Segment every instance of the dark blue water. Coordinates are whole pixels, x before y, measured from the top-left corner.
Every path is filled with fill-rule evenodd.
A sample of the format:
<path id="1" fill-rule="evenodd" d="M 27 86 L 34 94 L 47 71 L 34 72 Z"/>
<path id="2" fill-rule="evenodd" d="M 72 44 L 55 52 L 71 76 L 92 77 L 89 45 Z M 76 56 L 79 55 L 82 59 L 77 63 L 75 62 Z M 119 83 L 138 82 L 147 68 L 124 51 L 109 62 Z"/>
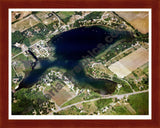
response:
<path id="1" fill-rule="evenodd" d="M 81 88 L 91 88 L 97 92 L 105 94 L 109 94 L 114 92 L 116 85 L 116 83 L 112 81 L 108 80 L 100 79 L 95 79 L 89 76 L 88 77 L 84 71 L 84 67 L 79 61 L 85 58 L 93 58 L 103 51 L 109 46 L 114 43 L 118 40 L 126 38 L 127 39 L 131 38 L 131 34 L 129 32 L 123 31 L 114 31 L 110 29 L 104 28 L 97 26 L 93 26 L 91 27 L 83 27 L 64 32 L 52 38 L 48 43 L 49 46 L 55 48 L 55 52 L 54 56 L 57 60 L 51 61 L 47 59 L 40 59 L 36 62 L 41 64 L 41 68 L 39 69 L 33 69 L 21 82 L 19 86 L 19 89 L 24 87 L 25 88 L 33 86 L 40 78 L 47 69 L 51 67 L 55 67 L 67 69 L 67 71 L 64 75 L 69 77 L 72 76 L 72 82 L 77 86 Z M 77 68 L 74 67 L 78 67 L 78 71 Z"/>

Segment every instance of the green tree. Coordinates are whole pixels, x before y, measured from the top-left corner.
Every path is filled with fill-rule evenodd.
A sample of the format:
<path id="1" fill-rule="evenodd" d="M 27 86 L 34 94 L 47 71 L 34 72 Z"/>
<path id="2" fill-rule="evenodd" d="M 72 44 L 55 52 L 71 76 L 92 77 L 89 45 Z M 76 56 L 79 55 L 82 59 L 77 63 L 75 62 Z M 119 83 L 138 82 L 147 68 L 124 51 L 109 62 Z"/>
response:
<path id="1" fill-rule="evenodd" d="M 30 43 L 28 38 L 24 38 L 23 43 L 27 46 L 29 47 L 30 45 Z"/>
<path id="2" fill-rule="evenodd" d="M 20 31 L 14 31 L 16 32 L 12 33 L 12 44 L 15 44 L 16 42 L 20 43 L 24 38 L 24 37 Z"/>
<path id="3" fill-rule="evenodd" d="M 12 55 L 13 55 L 17 54 L 21 52 L 21 49 L 17 47 L 13 46 L 12 47 Z"/>
<path id="4" fill-rule="evenodd" d="M 47 102 L 48 99 L 44 96 L 42 92 L 38 92 L 31 89 L 22 89 L 18 91 L 11 97 L 14 99 L 14 102 L 12 102 L 12 114 L 15 115 L 20 115 L 24 114 L 25 115 L 32 114 L 33 110 L 35 109 L 37 112 L 38 114 L 41 108 L 40 106 L 44 103 Z"/>

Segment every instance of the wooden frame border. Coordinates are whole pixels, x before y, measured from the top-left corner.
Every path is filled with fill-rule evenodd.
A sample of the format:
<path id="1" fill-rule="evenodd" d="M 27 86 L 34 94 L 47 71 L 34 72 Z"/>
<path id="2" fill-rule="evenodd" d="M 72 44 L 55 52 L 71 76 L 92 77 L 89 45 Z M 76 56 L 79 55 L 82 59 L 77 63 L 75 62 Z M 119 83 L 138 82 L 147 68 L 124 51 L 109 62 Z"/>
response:
<path id="1" fill-rule="evenodd" d="M 36 127 L 41 128 L 46 127 L 50 128 L 51 127 L 59 127 L 63 128 L 70 127 L 68 128 L 75 127 L 83 128 L 86 127 L 95 127 L 99 128 L 100 127 L 104 128 L 109 127 L 145 127 L 143 128 L 152 127 L 156 128 L 160 127 L 160 121 L 159 123 L 160 115 L 160 99 L 159 101 L 160 95 L 160 67 L 159 69 L 160 60 L 158 55 L 160 55 L 159 51 L 160 45 L 158 41 L 160 26 L 158 23 L 160 23 L 159 12 L 160 6 L 160 1 L 156 0 L 140 0 L 142 1 L 134 0 L 135 1 L 123 0 L 119 1 L 119 0 L 108 1 L 102 0 L 97 1 L 95 0 L 76 0 L 78 1 L 69 0 L 67 1 L 63 0 L 55 1 L 57 0 L 48 1 L 50 0 L 42 1 L 38 2 L 38 0 L 34 0 L 30 1 L 26 0 L 16 0 L 12 1 L 6 0 L 1 0 L 0 3 L 0 57 L 1 55 L 0 62 L 0 100 L 0 128 L 14 128 Z M 8 77 L 8 39 L 9 41 L 8 34 L 8 8 L 151 8 L 152 10 L 152 120 L 9 120 L 8 117 L 8 82 L 9 84 Z"/>

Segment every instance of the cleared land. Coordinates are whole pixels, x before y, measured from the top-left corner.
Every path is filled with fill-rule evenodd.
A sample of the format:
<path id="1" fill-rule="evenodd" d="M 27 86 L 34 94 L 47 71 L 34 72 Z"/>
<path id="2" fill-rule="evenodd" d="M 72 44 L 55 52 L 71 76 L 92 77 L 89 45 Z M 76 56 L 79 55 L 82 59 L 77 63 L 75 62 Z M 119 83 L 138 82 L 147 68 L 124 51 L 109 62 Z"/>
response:
<path id="1" fill-rule="evenodd" d="M 12 11 L 12 22 L 19 20 L 20 20 L 24 17 L 32 13 L 31 11 Z"/>
<path id="2" fill-rule="evenodd" d="M 148 12 L 116 12 L 119 16 L 123 18 L 128 22 L 135 28 L 139 30 L 140 32 L 144 34 L 148 32 L 149 32 L 149 16 Z"/>
<path id="3" fill-rule="evenodd" d="M 140 48 L 127 56 L 116 62 L 110 65 L 109 68 L 111 71 L 115 73 L 118 77 L 122 78 L 128 75 L 133 71 L 147 62 L 148 62 L 148 50 L 145 50 L 147 49 L 140 47 L 142 48 Z"/>
<path id="4" fill-rule="evenodd" d="M 29 16 L 13 24 L 12 25 L 12 32 L 17 31 L 23 32 L 24 31 L 39 23 L 40 21 L 37 19 L 32 15 Z"/>
<path id="5" fill-rule="evenodd" d="M 71 92 L 69 88 L 65 86 L 65 87 L 62 88 L 62 89 L 57 92 L 53 89 L 52 89 L 48 92 L 52 97 L 52 98 L 59 107 L 61 105 L 69 99 L 75 96 L 76 95 L 72 92 Z M 52 90 L 52 94 L 51 92 Z"/>

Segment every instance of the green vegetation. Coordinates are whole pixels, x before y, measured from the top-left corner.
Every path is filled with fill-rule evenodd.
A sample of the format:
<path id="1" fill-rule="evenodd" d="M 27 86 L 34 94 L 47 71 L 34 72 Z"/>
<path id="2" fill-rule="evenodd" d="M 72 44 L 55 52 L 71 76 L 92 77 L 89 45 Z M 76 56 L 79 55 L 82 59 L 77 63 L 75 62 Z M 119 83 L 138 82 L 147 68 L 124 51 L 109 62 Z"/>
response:
<path id="1" fill-rule="evenodd" d="M 100 110 L 105 107 L 109 105 L 112 101 L 112 98 L 108 99 L 101 99 L 96 101 L 95 104 L 97 106 L 98 110 Z"/>
<path id="2" fill-rule="evenodd" d="M 104 12 L 91 12 L 91 13 L 85 16 L 84 19 L 85 20 L 91 20 L 96 19 L 100 19 L 102 15 Z"/>
<path id="3" fill-rule="evenodd" d="M 120 88 L 119 94 L 129 93 L 132 92 L 132 91 L 128 83 L 125 81 L 119 78 L 114 74 L 113 79 L 113 81 L 117 83 L 122 85 L 121 90 Z"/>
<path id="4" fill-rule="evenodd" d="M 82 93 L 70 100 L 61 106 L 63 107 L 76 103 L 81 101 L 88 100 L 100 97 L 100 95 L 98 93 L 91 91 L 89 96 L 89 94 Z"/>
<path id="5" fill-rule="evenodd" d="M 81 27 L 79 26 L 83 24 L 79 23 L 80 21 L 89 20 L 93 21 L 93 19 L 100 19 L 102 15 L 104 12 L 91 12 L 91 13 L 87 15 L 82 19 L 76 20 L 74 24 L 74 27 Z"/>
<path id="6" fill-rule="evenodd" d="M 34 114 L 32 113 L 34 109 L 35 111 L 36 109 L 37 114 L 41 114 L 39 113 L 41 109 L 44 109 L 40 107 L 40 105 L 46 102 L 47 102 L 47 100 L 45 96 L 44 96 L 42 92 L 37 92 L 30 89 L 22 89 L 20 90 L 14 94 L 12 98 L 13 98 L 12 101 L 13 102 L 12 105 L 12 114 L 15 115 L 24 115 L 22 114 L 27 115 L 25 114 L 29 115 Z M 13 101 L 14 98 L 14 103 Z"/>
<path id="7" fill-rule="evenodd" d="M 146 64 L 144 64 L 143 73 L 146 73 L 144 74 L 148 73 L 149 70 L 148 63 Z"/>
<path id="8" fill-rule="evenodd" d="M 30 28 L 23 32 L 23 35 L 28 38 L 25 39 L 31 40 L 30 41 L 32 42 L 38 39 L 42 39 L 43 40 L 47 37 L 44 35 L 48 34 L 49 30 L 44 24 L 40 23 L 36 25 L 31 28 Z M 29 39 L 27 33 L 30 32 L 32 36 L 33 37 L 29 37 Z M 23 42 L 26 43 L 27 43 L 27 41 L 27 40 Z M 50 25 L 49 28 L 51 27 Z"/>
<path id="9" fill-rule="evenodd" d="M 79 26 L 80 28 L 81 23 L 78 22 L 83 21 L 82 19 L 78 19 L 80 20 L 76 20 L 73 26 L 78 28 Z"/>
<path id="10" fill-rule="evenodd" d="M 149 40 L 148 39 L 149 35 L 147 34 L 149 33 L 143 34 L 136 29 L 134 33 L 135 33 L 136 37 L 136 40 L 139 41 L 147 42 L 147 44 Z"/>
<path id="11" fill-rule="evenodd" d="M 17 47 L 16 47 L 12 45 L 12 55 L 15 55 L 21 52 L 21 48 Z"/>
<path id="12" fill-rule="evenodd" d="M 12 78 L 17 77 L 16 73 L 13 69 L 13 66 L 12 68 Z"/>
<path id="13" fill-rule="evenodd" d="M 75 11 L 75 15 L 79 15 L 82 16 L 82 12 L 80 11 Z"/>
<path id="14" fill-rule="evenodd" d="M 90 64 L 86 63 L 85 71 L 90 75 L 94 71 L 96 75 L 96 78 L 102 77 L 112 80 L 111 76 L 113 75 L 113 80 L 116 84 L 110 87 L 110 84 L 107 84 L 106 90 L 109 92 L 113 92 L 112 89 L 118 84 L 123 85 L 119 90 L 117 86 L 116 91 L 111 94 L 123 94 L 132 92 L 131 85 L 134 90 L 137 91 L 141 90 L 140 86 L 143 89 L 148 89 L 148 66 L 142 68 L 142 71 L 137 72 L 133 71 L 130 75 L 131 77 L 127 76 L 124 80 L 119 78 L 108 69 L 110 63 L 106 63 L 107 61 L 112 63 L 125 56 L 126 56 L 132 52 L 124 53 L 120 56 L 114 57 L 126 49 L 131 47 L 138 41 L 143 41 L 148 42 L 148 34 L 142 34 L 137 30 L 133 28 L 134 32 L 130 35 L 134 35 L 134 39 L 128 34 L 123 34 L 127 37 L 118 36 L 118 38 L 114 39 L 115 43 L 111 45 L 107 44 L 103 47 L 104 51 L 98 55 L 95 59 L 90 60 Z M 148 97 L 148 93 L 143 93 L 132 95 L 128 97 L 128 104 L 124 97 L 124 99 L 118 99 L 118 97 L 113 100 L 112 98 L 108 99 L 103 99 L 101 95 L 97 93 L 92 90 L 88 91 L 82 87 L 78 95 L 66 102 L 60 107 L 64 107 L 73 104 L 78 103 L 78 105 L 70 107 L 57 113 L 52 113 L 55 115 L 81 115 L 98 114 L 100 111 L 100 114 L 125 115 L 135 114 L 135 110 L 137 115 L 148 115 L 148 105 L 149 101 Z M 52 108 L 56 109 L 54 105 L 54 108 L 49 101 L 49 95 L 45 92 L 52 92 L 54 86 L 56 89 L 57 82 L 64 86 L 63 78 L 61 81 L 55 74 L 44 76 L 52 70 L 59 72 L 67 72 L 67 70 L 52 67 L 44 73 L 42 77 L 46 77 L 47 81 L 42 78 L 36 84 L 36 88 L 22 89 L 13 94 L 12 99 L 12 115 L 31 115 L 35 114 L 39 115 L 43 114 L 45 115 L 49 113 Z M 52 18 L 53 14 L 48 14 L 48 18 L 54 21 L 45 22 L 47 13 L 41 14 L 42 19 L 37 16 L 37 17 L 41 22 L 24 31 L 25 32 L 16 31 L 12 33 L 12 55 L 16 55 L 22 51 L 21 48 L 15 47 L 16 43 L 24 44 L 29 47 L 31 45 L 30 42 L 33 44 L 39 40 L 49 39 L 49 32 L 58 29 L 60 33 L 62 31 L 60 26 L 68 23 L 73 14 L 83 16 L 81 11 L 70 12 L 62 11 L 60 12 L 55 12 L 58 16 L 64 23 L 61 22 L 59 26 L 59 20 L 53 20 Z M 32 70 L 31 65 L 33 61 L 33 57 L 30 55 L 26 57 L 24 54 L 21 54 L 15 58 L 14 61 L 16 60 L 15 67 L 16 71 L 12 69 L 12 78 L 19 78 L 17 83 L 12 81 L 12 90 L 18 85 L 22 78 L 23 74 L 25 75 Z M 83 19 L 75 20 L 74 27 L 79 27 L 82 25 L 84 26 L 96 24 L 103 24 L 103 25 L 99 26 L 103 28 L 108 32 L 109 28 L 105 28 L 102 20 L 92 21 L 95 19 L 100 19 L 104 12 L 91 12 L 90 14 L 86 15 Z M 91 68 L 90 65 L 95 62 L 100 62 L 107 65 L 102 68 L 97 67 Z M 120 22 L 119 21 L 116 23 L 112 22 L 109 27 L 117 28 L 114 26 L 118 26 Z M 43 92 L 39 90 L 41 86 L 45 87 Z M 107 21 L 111 20 L 111 16 L 103 20 Z M 34 11 L 31 13 L 36 16 L 38 12 Z M 100 88 L 100 87 L 95 81 L 95 87 Z M 46 85 L 49 81 L 51 83 L 51 87 Z M 48 77 L 54 81 L 55 82 L 51 82 L 48 80 Z M 14 18 L 18 19 L 21 15 L 18 15 Z M 74 78 L 70 74 L 66 77 Z M 34 70 L 39 70 L 38 65 Z M 87 100 L 98 98 L 92 101 Z M 53 57 L 55 57 L 55 52 L 53 52 Z M 83 101 L 87 101 L 79 104 L 79 102 Z M 115 102 L 115 106 L 110 104 Z M 103 108 L 108 107 L 107 111 Z M 133 27 L 127 22 L 126 22 L 129 26 Z M 55 36 L 57 35 L 50 34 L 50 35 Z M 88 85 L 81 83 L 85 86 Z M 66 97 L 65 93 L 62 94 Z M 51 52 L 50 48 L 48 52 Z M 105 68 L 107 68 L 107 74 Z M 105 70 L 104 72 L 100 70 Z M 140 77 L 143 75 L 145 77 Z M 59 97 L 61 98 L 61 93 Z M 119 100 L 120 104 L 117 102 Z M 18 77 L 16 74 L 17 71 Z M 115 59 L 111 58 L 115 57 Z M 42 93 L 46 93 L 46 95 Z"/>
<path id="15" fill-rule="evenodd" d="M 83 107 L 80 107 L 84 113 L 85 111 L 87 115 L 90 115 L 97 114 L 97 108 L 94 102 L 95 101 L 90 101 L 92 102 L 84 102 L 82 103 Z"/>
<path id="16" fill-rule="evenodd" d="M 31 45 L 30 44 L 29 39 L 24 36 L 23 35 L 20 31 L 14 31 L 16 32 L 12 33 L 12 44 L 13 46 L 16 42 L 21 44 L 25 44 L 27 46 Z"/>
<path id="17" fill-rule="evenodd" d="M 128 48 L 129 48 L 136 43 L 134 42 L 136 41 L 132 41 L 126 42 L 127 41 L 122 41 L 120 44 L 115 47 L 113 47 L 111 51 L 110 49 L 105 56 L 105 60 L 109 60 L 117 55 L 121 52 Z"/>
<path id="18" fill-rule="evenodd" d="M 69 17 L 67 17 L 64 19 L 63 20 L 64 23 L 67 24 L 71 17 L 70 15 Z"/>
<path id="19" fill-rule="evenodd" d="M 27 38 L 23 38 L 25 39 L 21 42 L 24 44 L 29 47 L 30 45 L 29 39 Z"/>
<path id="20" fill-rule="evenodd" d="M 142 84 L 145 90 L 148 89 L 149 81 L 148 75 L 146 78 L 143 78 L 140 84 Z"/>
<path id="21" fill-rule="evenodd" d="M 81 94 L 75 97 L 64 104 L 61 106 L 64 107 L 78 102 L 83 101 L 83 98 L 86 96 L 84 95 L 86 94 L 82 93 Z"/>
<path id="22" fill-rule="evenodd" d="M 75 12 L 71 11 L 70 12 L 66 11 L 68 12 L 64 11 L 60 11 L 62 12 L 57 12 L 57 14 L 66 25 L 67 23 L 71 17 L 73 15 L 74 15 Z"/>
<path id="23" fill-rule="evenodd" d="M 54 23 L 52 23 L 46 26 L 48 30 L 52 31 L 56 31 L 55 30 L 53 27 Z"/>
<path id="24" fill-rule="evenodd" d="M 111 19 L 111 17 L 109 17 L 103 20 L 107 21 L 110 21 Z"/>
<path id="25" fill-rule="evenodd" d="M 80 113 L 81 109 L 80 111 L 76 106 L 73 106 L 65 110 L 63 110 L 57 113 L 52 113 L 55 115 L 83 115 L 85 113 Z"/>
<path id="26" fill-rule="evenodd" d="M 21 14 L 19 14 L 14 17 L 17 19 L 19 18 Z"/>
<path id="27" fill-rule="evenodd" d="M 113 11 L 113 13 L 117 16 L 123 21 L 125 21 L 125 23 L 133 29 L 135 30 L 135 28 L 128 22 L 123 18 L 118 15 L 118 14 Z"/>
<path id="28" fill-rule="evenodd" d="M 148 92 L 144 93 L 142 93 L 134 95 L 129 96 L 128 101 L 133 108 L 136 112 L 137 115 L 148 115 L 149 108 L 148 104 L 149 106 L 149 101 Z"/>
<path id="29" fill-rule="evenodd" d="M 135 91 L 139 91 L 139 89 L 135 83 L 134 80 L 135 79 L 129 78 L 128 82 L 129 82 L 132 87 Z"/>
<path id="30" fill-rule="evenodd" d="M 24 55 L 25 54 L 20 54 L 20 55 L 16 57 L 16 60 L 25 61 L 29 60 L 27 59 L 29 58 Z"/>
<path id="31" fill-rule="evenodd" d="M 84 99 L 88 100 L 96 98 L 99 98 L 100 96 L 101 95 L 93 91 L 91 91 L 89 96 L 88 96 Z"/>
<path id="32" fill-rule="evenodd" d="M 122 106 L 116 106 L 118 107 L 114 107 L 113 110 L 117 113 L 112 113 L 115 115 L 131 115 L 131 114 L 127 109 L 126 107 Z"/>
<path id="33" fill-rule="evenodd" d="M 24 38 L 24 37 L 20 31 L 14 31 L 16 32 L 12 33 L 12 44 L 15 44 L 16 42 L 20 43 Z"/>
<path id="34" fill-rule="evenodd" d="M 32 14 L 37 14 L 39 12 L 37 11 L 32 11 Z"/>

